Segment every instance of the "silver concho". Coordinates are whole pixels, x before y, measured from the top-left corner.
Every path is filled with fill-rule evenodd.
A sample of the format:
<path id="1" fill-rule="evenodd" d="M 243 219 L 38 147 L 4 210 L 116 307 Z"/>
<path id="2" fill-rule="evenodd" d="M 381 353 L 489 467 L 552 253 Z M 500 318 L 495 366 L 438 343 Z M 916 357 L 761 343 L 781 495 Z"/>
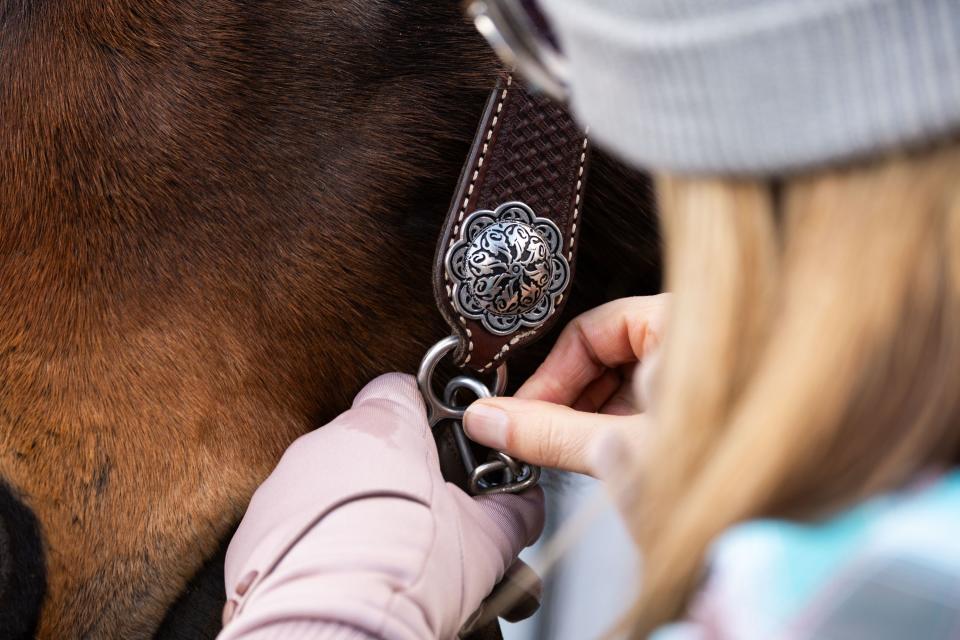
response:
<path id="1" fill-rule="evenodd" d="M 497 335 L 509 335 L 521 327 L 538 327 L 551 315 L 569 280 L 570 272 L 569 263 L 563 255 L 563 237 L 555 223 L 548 219 L 537 217 L 527 205 L 520 202 L 507 202 L 494 211 L 480 210 L 469 215 L 462 225 L 459 237 L 446 254 L 446 268 L 453 284 L 451 296 L 458 311 L 465 317 L 480 321 L 487 331 Z"/>

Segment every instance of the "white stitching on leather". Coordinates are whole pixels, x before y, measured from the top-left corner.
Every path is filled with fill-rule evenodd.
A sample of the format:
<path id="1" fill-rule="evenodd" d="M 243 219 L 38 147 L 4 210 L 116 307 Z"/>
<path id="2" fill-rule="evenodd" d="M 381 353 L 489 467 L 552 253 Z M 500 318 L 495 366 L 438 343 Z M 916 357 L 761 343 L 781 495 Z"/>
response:
<path id="1" fill-rule="evenodd" d="M 458 238 L 460 226 L 463 220 L 470 197 L 473 193 L 478 176 L 486 154 L 489 148 L 489 144 L 500 116 L 506 98 L 512 83 L 512 75 L 508 75 L 505 88 L 503 89 L 496 107 L 496 112 L 487 131 L 483 146 L 472 174 L 467 193 L 460 207 L 455 227 L 451 236 L 447 251 L 451 248 Z M 445 279 L 447 283 L 447 294 L 452 308 L 457 309 L 453 299 L 452 284 L 450 275 L 445 266 Z M 458 314 L 459 321 L 463 327 L 468 338 L 472 338 L 472 334 L 467 327 L 467 320 L 462 314 Z M 468 340 L 468 352 L 463 364 L 469 364 L 474 346 L 473 340 Z"/>
<path id="2" fill-rule="evenodd" d="M 585 133 L 582 147 L 578 170 L 578 178 L 576 188 L 575 205 L 570 232 L 568 256 L 568 261 L 572 262 L 573 258 L 573 252 L 576 236 L 576 232 L 581 205 L 584 170 L 589 140 L 589 130 Z"/>

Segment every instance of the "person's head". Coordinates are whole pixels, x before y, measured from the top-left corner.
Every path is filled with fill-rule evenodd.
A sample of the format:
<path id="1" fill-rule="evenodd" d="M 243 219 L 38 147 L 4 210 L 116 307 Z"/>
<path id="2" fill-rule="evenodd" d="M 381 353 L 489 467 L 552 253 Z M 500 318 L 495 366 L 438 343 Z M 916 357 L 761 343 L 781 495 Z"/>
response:
<path id="1" fill-rule="evenodd" d="M 721 530 L 743 519 L 771 516 L 816 519 L 873 493 L 895 488 L 926 471 L 950 466 L 960 459 L 960 145 L 954 145 L 776 180 L 708 179 L 661 176 L 658 181 L 667 256 L 667 279 L 673 298 L 660 382 L 657 427 L 640 482 L 632 522 L 644 551 L 643 594 L 633 620 L 640 635 L 681 612 L 699 581 L 710 542 Z"/>
<path id="2" fill-rule="evenodd" d="M 533 68 L 535 78 L 550 73 L 596 141 L 656 175 L 667 258 L 667 288 L 673 293 L 653 431 L 633 481 L 631 523 L 644 553 L 642 597 L 628 622 L 637 637 L 681 613 L 701 579 L 709 544 L 722 530 L 742 520 L 768 516 L 813 520 L 960 460 L 960 141 L 960 5 L 953 0 L 812 0 L 805 2 L 710 0 L 538 0 L 555 36 L 512 40 L 521 68 Z M 552 51 L 539 66 L 528 63 L 542 48 Z"/>

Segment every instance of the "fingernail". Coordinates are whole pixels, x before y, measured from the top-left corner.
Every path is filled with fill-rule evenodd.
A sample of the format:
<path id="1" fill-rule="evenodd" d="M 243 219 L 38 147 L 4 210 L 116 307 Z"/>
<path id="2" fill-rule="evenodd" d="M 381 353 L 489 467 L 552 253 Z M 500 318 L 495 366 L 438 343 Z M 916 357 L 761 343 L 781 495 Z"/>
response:
<path id="1" fill-rule="evenodd" d="M 471 439 L 479 443 L 494 449 L 501 450 L 506 448 L 508 417 L 504 411 L 489 405 L 474 402 L 467 410 L 464 417 L 464 428 Z"/>

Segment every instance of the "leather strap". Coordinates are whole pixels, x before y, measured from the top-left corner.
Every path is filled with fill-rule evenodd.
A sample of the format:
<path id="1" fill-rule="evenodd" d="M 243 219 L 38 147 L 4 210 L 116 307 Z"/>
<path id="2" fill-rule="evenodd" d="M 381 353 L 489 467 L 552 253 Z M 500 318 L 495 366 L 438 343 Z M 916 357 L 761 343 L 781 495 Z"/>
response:
<path id="1" fill-rule="evenodd" d="M 566 300 L 575 265 L 580 211 L 588 158 L 588 139 L 563 108 L 542 96 L 531 94 L 506 74 L 498 82 L 488 102 L 437 247 L 433 286 L 437 305 L 460 342 L 454 356 L 456 366 L 484 374 L 500 365 L 510 354 L 545 333 L 556 320 Z M 468 485 L 463 463 L 450 428 L 436 433 L 443 476 L 463 489 Z M 502 637 L 496 619 L 464 636 L 465 640 L 498 640 Z M 486 451 L 475 445 L 476 459 L 485 460 Z"/>
<path id="2" fill-rule="evenodd" d="M 497 85 L 487 105 L 438 245 L 434 273 L 434 292 L 439 309 L 461 342 L 454 356 L 457 366 L 482 373 L 494 369 L 513 351 L 543 335 L 555 321 L 566 300 L 575 265 L 580 210 L 588 160 L 588 139 L 562 107 L 542 96 L 527 92 L 520 83 L 506 75 Z M 449 251 L 459 248 L 459 266 L 464 270 L 464 259 L 494 272 L 503 265 L 491 265 L 492 258 L 470 254 L 468 231 L 475 238 L 509 203 L 522 203 L 527 209 L 504 212 L 507 218 L 524 223 L 532 212 L 539 233 L 533 239 L 537 245 L 553 242 L 548 220 L 560 233 L 559 261 L 554 259 L 545 272 L 538 267 L 527 269 L 535 281 L 548 272 L 551 279 L 545 292 L 539 284 L 528 279 L 506 283 L 512 290 L 480 300 L 461 301 L 470 297 L 470 288 L 499 286 L 510 279 L 508 274 L 495 274 L 480 282 L 464 282 L 456 265 L 451 271 Z M 489 215 L 467 228 L 472 213 L 486 211 Z"/>

